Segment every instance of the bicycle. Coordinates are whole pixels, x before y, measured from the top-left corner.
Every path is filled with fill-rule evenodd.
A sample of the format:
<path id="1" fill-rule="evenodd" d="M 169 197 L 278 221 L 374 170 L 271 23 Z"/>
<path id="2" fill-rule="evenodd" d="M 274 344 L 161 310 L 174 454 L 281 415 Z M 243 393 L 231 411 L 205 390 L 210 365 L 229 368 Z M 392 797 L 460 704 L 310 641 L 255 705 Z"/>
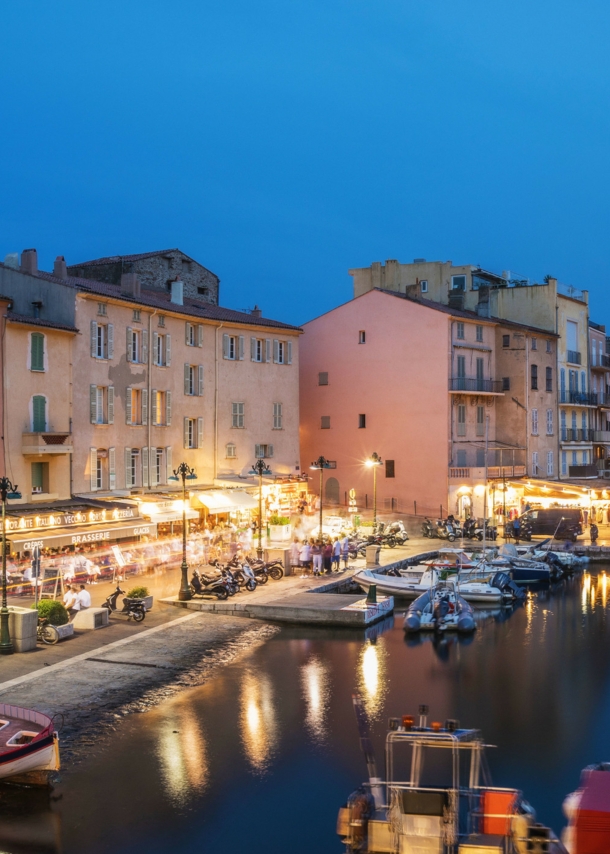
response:
<path id="1" fill-rule="evenodd" d="M 53 645 L 57 643 L 59 639 L 59 634 L 56 627 L 50 624 L 48 618 L 39 618 L 37 629 L 37 642 L 49 645 Z"/>

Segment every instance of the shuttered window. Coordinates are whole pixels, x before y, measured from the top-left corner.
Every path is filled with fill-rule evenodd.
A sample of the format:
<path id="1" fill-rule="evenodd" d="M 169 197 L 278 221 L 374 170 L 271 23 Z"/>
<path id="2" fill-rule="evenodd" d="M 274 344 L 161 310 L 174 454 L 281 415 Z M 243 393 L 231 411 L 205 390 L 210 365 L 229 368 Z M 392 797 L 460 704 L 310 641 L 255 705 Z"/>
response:
<path id="1" fill-rule="evenodd" d="M 466 405 L 458 405 L 457 410 L 457 436 L 466 436 Z"/>
<path id="2" fill-rule="evenodd" d="M 283 407 L 281 403 L 273 403 L 273 429 L 279 430 L 283 428 Z"/>
<path id="3" fill-rule="evenodd" d="M 44 371 L 44 335 L 40 333 L 31 333 L 31 371 Z"/>
<path id="4" fill-rule="evenodd" d="M 108 463 L 109 485 L 109 489 L 112 490 L 116 489 L 116 449 L 112 447 L 108 449 Z"/>
<path id="5" fill-rule="evenodd" d="M 233 402 L 232 405 L 232 427 L 240 429 L 244 427 L 245 418 L 244 417 L 244 403 L 239 402 L 237 403 Z"/>
<path id="6" fill-rule="evenodd" d="M 47 416 L 46 413 L 46 397 L 39 395 L 35 395 L 32 400 L 32 432 L 46 432 L 46 427 Z"/>

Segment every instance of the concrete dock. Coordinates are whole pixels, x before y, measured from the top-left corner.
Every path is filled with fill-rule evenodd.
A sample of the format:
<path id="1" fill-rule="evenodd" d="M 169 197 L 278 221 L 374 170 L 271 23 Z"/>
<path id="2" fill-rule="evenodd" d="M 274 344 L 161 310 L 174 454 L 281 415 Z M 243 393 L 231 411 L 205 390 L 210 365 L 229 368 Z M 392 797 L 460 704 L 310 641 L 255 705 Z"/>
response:
<path id="1" fill-rule="evenodd" d="M 339 593 L 350 583 L 353 570 L 347 570 L 336 577 L 308 578 L 304 579 L 293 576 L 286 577 L 279 582 L 269 581 L 266 585 L 260 586 L 252 593 L 243 592 L 224 601 L 208 598 L 195 598 L 188 601 L 181 601 L 175 596 L 160 600 L 165 604 L 196 611 L 295 624 L 313 624 L 356 628 L 369 626 L 392 613 L 394 605 L 393 597 L 379 597 L 376 604 L 368 603 L 362 593 Z"/>

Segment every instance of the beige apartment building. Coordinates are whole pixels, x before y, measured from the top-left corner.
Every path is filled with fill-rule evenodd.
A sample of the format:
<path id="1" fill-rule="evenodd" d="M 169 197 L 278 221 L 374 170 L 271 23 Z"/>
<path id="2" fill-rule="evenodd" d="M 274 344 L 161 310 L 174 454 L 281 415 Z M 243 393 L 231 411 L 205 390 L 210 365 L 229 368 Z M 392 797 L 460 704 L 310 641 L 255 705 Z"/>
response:
<path id="1" fill-rule="evenodd" d="M 186 296 L 182 280 L 173 276 L 166 288 L 143 288 L 136 273 L 123 274 L 119 283 L 69 276 L 63 257 L 57 258 L 53 274 L 38 270 L 36 250 L 26 250 L 20 258 L 11 254 L 0 267 L 0 292 L 5 295 L 5 398 L 4 468 L 18 483 L 26 501 L 129 496 L 177 486 L 167 482 L 177 464 L 185 461 L 197 473 L 189 488 L 212 486 L 219 481 L 250 484 L 247 476 L 256 458 L 265 458 L 274 478 L 299 478 L 298 328 L 262 317 L 258 310 L 248 313 L 223 308 L 211 302 L 209 293 Z"/>

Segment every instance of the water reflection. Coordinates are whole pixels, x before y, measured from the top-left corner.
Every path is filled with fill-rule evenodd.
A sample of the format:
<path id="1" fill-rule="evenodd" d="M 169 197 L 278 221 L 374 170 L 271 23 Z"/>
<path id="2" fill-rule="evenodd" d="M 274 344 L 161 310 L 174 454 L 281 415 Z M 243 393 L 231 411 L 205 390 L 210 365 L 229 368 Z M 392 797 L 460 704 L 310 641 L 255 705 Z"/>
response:
<path id="1" fill-rule="evenodd" d="M 331 689 L 330 670 L 328 664 L 313 656 L 301 669 L 302 690 L 307 709 L 305 723 L 313 739 L 319 742 L 323 742 L 326 736 L 326 729 L 325 718 L 330 698 Z"/>
<path id="2" fill-rule="evenodd" d="M 172 801 L 182 805 L 189 796 L 204 789 L 208 780 L 208 766 L 206 745 L 200 724 L 191 705 L 172 708 L 171 713 L 165 720 L 158 737 L 157 752 L 161 767 L 161 773 L 165 788 Z"/>
<path id="3" fill-rule="evenodd" d="M 254 769 L 260 772 L 265 771 L 273 753 L 277 736 L 277 727 L 272 684 L 268 675 L 260 671 L 245 670 L 241 684 L 241 692 L 240 701 L 241 709 L 240 722 L 241 736 L 247 758 Z"/>
<path id="4" fill-rule="evenodd" d="M 358 673 L 359 679 L 359 687 L 369 719 L 372 720 L 378 717 L 382 711 L 388 688 L 386 672 L 386 664 L 387 652 L 384 638 L 379 638 L 374 642 L 367 641 L 360 652 Z"/>

